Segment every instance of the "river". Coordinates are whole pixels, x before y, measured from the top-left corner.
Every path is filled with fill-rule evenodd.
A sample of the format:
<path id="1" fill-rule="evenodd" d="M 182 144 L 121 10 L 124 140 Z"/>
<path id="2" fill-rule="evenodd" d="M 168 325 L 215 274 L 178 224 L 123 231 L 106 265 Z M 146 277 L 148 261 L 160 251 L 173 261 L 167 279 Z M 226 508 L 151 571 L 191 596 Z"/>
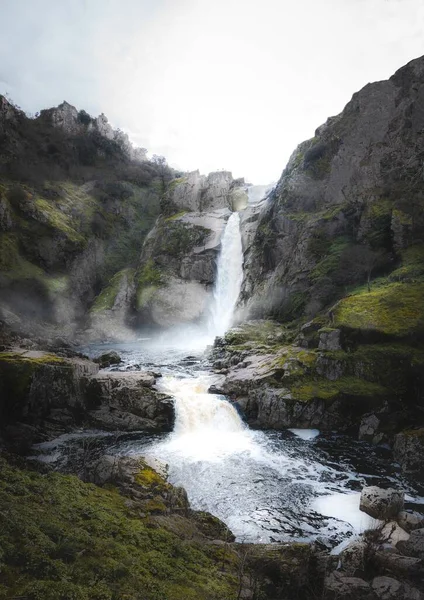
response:
<path id="1" fill-rule="evenodd" d="M 169 481 L 186 489 L 192 508 L 211 512 L 226 523 L 241 542 L 315 541 L 326 547 L 335 547 L 350 537 L 374 525 L 373 520 L 359 510 L 360 491 L 364 485 L 394 486 L 407 491 L 407 505 L 416 506 L 423 502 L 423 491 L 401 476 L 398 466 L 392 463 L 389 449 L 369 445 L 335 433 L 322 434 L 315 430 L 255 431 L 245 425 L 235 408 L 225 397 L 207 393 L 215 378 L 205 349 L 217 335 L 222 335 L 230 327 L 243 276 L 243 261 L 238 214 L 233 212 L 223 233 L 214 293 L 203 325 L 177 328 L 153 338 L 141 333 L 138 342 L 85 347 L 81 350 L 92 357 L 112 348 L 120 353 L 123 361 L 118 370 L 150 370 L 161 374 L 156 387 L 175 399 L 175 424 L 173 433 L 151 436 L 141 433 L 76 432 L 37 446 L 41 458 L 64 470 L 71 468 L 73 454 L 88 444 L 98 453 L 138 456 L 152 456 L 166 462 L 169 467 Z"/>

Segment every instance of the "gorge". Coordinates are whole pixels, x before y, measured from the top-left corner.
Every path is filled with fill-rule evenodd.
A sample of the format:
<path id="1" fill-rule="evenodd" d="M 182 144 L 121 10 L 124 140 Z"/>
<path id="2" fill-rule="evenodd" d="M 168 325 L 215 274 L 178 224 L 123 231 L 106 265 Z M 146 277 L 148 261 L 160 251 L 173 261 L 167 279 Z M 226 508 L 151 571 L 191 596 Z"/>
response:
<path id="1" fill-rule="evenodd" d="M 369 85 L 357 93 L 339 116 L 331 118 L 295 150 L 277 185 L 261 192 L 225 171 L 208 174 L 176 173 L 161 160 L 149 161 L 102 118 L 94 119 L 65 103 L 31 120 L 9 102 L 1 98 L 0 277 L 1 352 L 0 371 L 2 547 L 0 589 L 3 598 L 161 598 L 254 598 L 383 598 L 380 586 L 399 584 L 397 598 L 421 598 L 423 574 L 424 434 L 423 409 L 424 372 L 423 131 L 424 57 L 403 66 L 390 80 Z M 376 522 L 358 508 L 362 489 L 372 485 L 404 491 L 406 516 L 400 511 Z M 384 531 L 385 520 L 398 537 Z"/>

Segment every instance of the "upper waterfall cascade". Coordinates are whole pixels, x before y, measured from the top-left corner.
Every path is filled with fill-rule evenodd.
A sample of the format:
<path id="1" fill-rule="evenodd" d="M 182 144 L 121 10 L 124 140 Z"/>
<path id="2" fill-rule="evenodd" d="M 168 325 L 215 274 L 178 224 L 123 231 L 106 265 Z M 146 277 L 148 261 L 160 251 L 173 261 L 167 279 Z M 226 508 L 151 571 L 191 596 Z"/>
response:
<path id="1" fill-rule="evenodd" d="M 217 275 L 210 314 L 208 322 L 208 332 L 215 337 L 223 335 L 228 330 L 232 323 L 235 308 L 240 291 L 243 277 L 243 257 L 240 227 L 240 218 L 238 212 L 234 212 L 230 217 L 227 224 L 222 238 L 221 249 L 218 260 L 217 271 Z"/>

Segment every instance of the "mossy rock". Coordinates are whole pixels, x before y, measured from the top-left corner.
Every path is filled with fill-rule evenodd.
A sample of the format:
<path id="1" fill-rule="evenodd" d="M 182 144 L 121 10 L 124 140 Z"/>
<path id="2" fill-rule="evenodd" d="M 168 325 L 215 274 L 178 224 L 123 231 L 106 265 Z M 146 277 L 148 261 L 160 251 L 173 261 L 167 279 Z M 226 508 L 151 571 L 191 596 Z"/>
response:
<path id="1" fill-rule="evenodd" d="M 394 283 L 373 289 L 369 293 L 365 288 L 358 293 L 342 299 L 334 308 L 334 326 L 380 333 L 382 335 L 396 338 L 420 336 L 424 335 L 424 284 L 408 284 Z"/>
<path id="2" fill-rule="evenodd" d="M 290 388 L 293 399 L 303 402 L 308 402 L 317 399 L 328 401 L 332 401 L 338 398 L 346 397 L 359 398 L 382 398 L 391 396 L 391 392 L 379 384 L 368 382 L 356 377 L 342 376 L 334 382 L 323 377 L 312 378 L 303 380 L 297 385 L 294 385 Z"/>
<path id="3" fill-rule="evenodd" d="M 96 298 L 90 310 L 91 313 L 93 314 L 113 309 L 119 292 L 123 285 L 129 286 L 134 282 L 135 269 L 130 268 L 126 268 L 115 274 L 109 281 L 107 285 Z"/>
<path id="4" fill-rule="evenodd" d="M 50 378 L 64 383 L 70 394 L 76 390 L 73 381 L 73 368 L 69 362 L 55 355 L 47 353 L 33 353 L 29 356 L 15 352 L 0 352 L 0 424 L 3 425 L 21 419 L 27 413 L 27 409 L 30 398 L 30 391 L 35 375 L 42 372 L 49 372 Z M 33 414 L 29 415 L 30 419 L 34 419 L 39 412 L 46 409 L 41 405 L 32 407 Z M 43 394 L 43 399 L 48 398 L 49 393 Z"/>
<path id="5" fill-rule="evenodd" d="M 0 589 L 3 598 L 25 597 L 29 600 L 115 600 L 119 599 L 180 600 L 184 599 L 235 600 L 237 596 L 237 566 L 223 561 L 213 546 L 188 539 L 183 539 L 152 522 L 139 517 L 137 510 L 128 507 L 126 499 L 113 489 L 106 489 L 82 482 L 75 477 L 54 473 L 40 474 L 22 467 L 12 466 L 0 457 L 0 542 L 1 552 Z"/>
<path id="6" fill-rule="evenodd" d="M 136 303 L 137 311 L 147 307 L 150 302 L 153 298 L 157 289 L 165 285 L 166 277 L 162 269 L 157 266 L 152 258 L 150 258 L 140 266 L 135 276 L 135 280 L 137 288 L 136 295 Z"/>

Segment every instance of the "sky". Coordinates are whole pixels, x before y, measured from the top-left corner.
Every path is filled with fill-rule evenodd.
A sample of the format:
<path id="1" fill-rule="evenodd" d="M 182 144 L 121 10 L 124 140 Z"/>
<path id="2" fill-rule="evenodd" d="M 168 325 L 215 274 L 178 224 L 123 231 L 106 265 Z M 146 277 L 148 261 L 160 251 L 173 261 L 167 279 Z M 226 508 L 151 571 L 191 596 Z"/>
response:
<path id="1" fill-rule="evenodd" d="M 22 109 L 31 114 L 66 101 L 95 116 L 104 112 L 113 126 L 127 131 L 134 144 L 147 148 L 150 154 L 164 155 L 172 166 L 184 170 L 200 169 L 202 173 L 224 169 L 255 184 L 265 184 L 278 179 L 290 155 L 299 143 L 313 136 L 315 129 L 329 117 L 340 112 L 353 94 L 369 82 L 386 79 L 407 62 L 424 54 L 424 0 L 0 0 L 0 93 L 7 93 Z"/>

